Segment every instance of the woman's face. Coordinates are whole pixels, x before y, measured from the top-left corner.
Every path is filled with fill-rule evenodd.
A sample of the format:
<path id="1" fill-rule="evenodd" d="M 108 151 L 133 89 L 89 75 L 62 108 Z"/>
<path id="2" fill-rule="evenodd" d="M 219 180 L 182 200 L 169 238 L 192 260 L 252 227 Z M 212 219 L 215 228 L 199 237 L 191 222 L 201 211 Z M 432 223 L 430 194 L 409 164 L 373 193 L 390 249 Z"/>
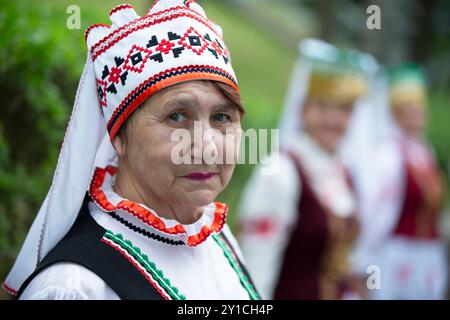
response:
<path id="1" fill-rule="evenodd" d="M 394 117 L 397 123 L 402 130 L 408 134 L 415 136 L 420 136 L 422 135 L 426 125 L 426 114 L 424 106 L 419 104 L 408 104 L 395 107 L 393 111 Z"/>
<path id="2" fill-rule="evenodd" d="M 120 159 L 119 169 L 122 164 L 126 164 L 131 173 L 134 181 L 141 189 L 166 203 L 181 206 L 195 207 L 204 206 L 213 201 L 229 182 L 237 159 L 241 132 L 241 115 L 236 106 L 222 95 L 209 81 L 189 81 L 163 89 L 156 93 L 135 112 L 131 118 L 125 134 L 118 138 L 126 141 L 120 142 L 118 151 Z"/>
<path id="3" fill-rule="evenodd" d="M 303 110 L 303 115 L 304 127 L 307 133 L 326 150 L 334 152 L 345 133 L 346 133 L 348 125 L 353 109 L 353 104 L 339 104 L 332 102 L 328 102 L 310 99 L 308 99 L 305 103 Z"/>

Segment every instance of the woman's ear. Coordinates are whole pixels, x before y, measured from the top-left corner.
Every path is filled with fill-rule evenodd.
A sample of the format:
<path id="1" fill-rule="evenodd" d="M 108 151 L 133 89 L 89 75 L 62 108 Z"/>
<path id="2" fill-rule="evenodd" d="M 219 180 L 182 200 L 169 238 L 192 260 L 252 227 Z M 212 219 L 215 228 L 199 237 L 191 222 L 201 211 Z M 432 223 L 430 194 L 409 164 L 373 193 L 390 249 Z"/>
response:
<path id="1" fill-rule="evenodd" d="M 114 138 L 112 142 L 114 148 L 120 157 L 124 157 L 126 152 L 126 139 L 125 135 L 121 132 L 114 137 Z"/>

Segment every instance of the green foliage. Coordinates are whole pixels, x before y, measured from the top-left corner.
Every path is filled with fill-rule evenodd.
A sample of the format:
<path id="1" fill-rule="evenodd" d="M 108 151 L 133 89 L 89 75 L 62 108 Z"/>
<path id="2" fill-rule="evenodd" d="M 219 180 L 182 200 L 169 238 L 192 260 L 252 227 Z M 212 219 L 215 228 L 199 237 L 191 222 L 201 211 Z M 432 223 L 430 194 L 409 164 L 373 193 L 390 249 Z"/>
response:
<path id="1" fill-rule="evenodd" d="M 435 149 L 440 166 L 445 170 L 450 170 L 450 128 L 449 124 L 450 116 L 450 107 L 448 102 L 450 101 L 450 93 L 442 91 L 432 91 L 429 100 L 429 122 L 430 124 L 427 129 L 427 135 Z"/>
<path id="2" fill-rule="evenodd" d="M 2 33 L 0 52 L 0 95 L 2 99 L 2 106 L 0 110 L 0 261 L 0 277 L 4 276 L 7 269 L 11 265 L 29 227 L 48 189 L 74 96 L 76 86 L 84 60 L 85 51 L 83 42 L 67 41 L 67 30 L 65 23 L 65 17 L 41 6 L 23 2 L 1 2 L 0 19 L 0 29 Z"/>

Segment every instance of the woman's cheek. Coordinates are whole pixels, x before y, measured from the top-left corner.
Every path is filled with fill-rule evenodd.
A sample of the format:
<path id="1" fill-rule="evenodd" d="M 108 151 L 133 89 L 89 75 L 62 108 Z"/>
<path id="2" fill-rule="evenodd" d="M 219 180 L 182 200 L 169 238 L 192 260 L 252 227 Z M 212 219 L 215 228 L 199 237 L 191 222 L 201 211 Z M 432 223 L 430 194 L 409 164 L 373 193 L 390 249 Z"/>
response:
<path id="1" fill-rule="evenodd" d="M 232 176 L 233 171 L 235 166 L 234 164 L 224 164 L 223 166 L 222 164 L 220 169 L 221 175 L 221 181 L 220 192 L 226 187 L 230 180 Z"/>
<path id="2" fill-rule="evenodd" d="M 241 138 L 241 132 L 240 128 L 234 128 L 233 130 L 229 130 L 222 138 L 223 143 L 220 146 L 219 150 L 222 150 L 222 159 L 224 164 L 229 164 L 233 165 L 236 164 L 238 158 Z"/>

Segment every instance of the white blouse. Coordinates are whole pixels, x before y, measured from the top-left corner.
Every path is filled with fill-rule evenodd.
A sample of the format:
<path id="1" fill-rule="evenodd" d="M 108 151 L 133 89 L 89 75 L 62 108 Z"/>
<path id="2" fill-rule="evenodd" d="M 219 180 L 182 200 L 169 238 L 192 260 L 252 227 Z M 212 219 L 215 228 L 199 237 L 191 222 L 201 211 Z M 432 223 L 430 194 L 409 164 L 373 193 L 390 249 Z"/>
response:
<path id="1" fill-rule="evenodd" d="M 151 209 L 141 204 L 132 203 L 116 194 L 112 188 L 115 172 L 111 170 L 97 169 L 105 179 L 100 179 L 99 185 L 91 187 L 90 194 L 94 201 L 89 203 L 90 213 L 96 222 L 113 235 L 122 235 L 123 239 L 131 241 L 133 246 L 139 248 L 142 255 L 146 255 L 178 291 L 178 296 L 187 299 L 242 299 L 257 298 L 257 294 L 247 279 L 242 276 L 242 270 L 236 270 L 236 260 L 223 249 L 224 242 L 219 241 L 216 235 L 221 230 L 230 243 L 239 259 L 243 262 L 243 257 L 238 245 L 229 228 L 225 223 L 226 206 L 215 202 L 206 207 L 201 218 L 191 225 L 181 225 L 176 221 L 160 217 Z M 46 268 L 33 279 L 21 295 L 20 299 L 99 299 L 118 300 L 118 296 L 101 278 L 81 265 L 67 262 L 60 262 Z M 152 234 L 160 236 L 159 240 L 131 229 L 117 218 L 118 217 Z M 144 219 L 144 215 L 160 222 L 154 225 Z M 113 210 L 116 218 L 106 211 L 119 207 L 124 208 Z M 167 290 L 167 299 L 175 299 Z M 172 233 L 176 228 L 178 233 Z M 136 212 L 136 204 L 139 208 Z M 210 230 L 210 234 L 204 230 Z"/>

